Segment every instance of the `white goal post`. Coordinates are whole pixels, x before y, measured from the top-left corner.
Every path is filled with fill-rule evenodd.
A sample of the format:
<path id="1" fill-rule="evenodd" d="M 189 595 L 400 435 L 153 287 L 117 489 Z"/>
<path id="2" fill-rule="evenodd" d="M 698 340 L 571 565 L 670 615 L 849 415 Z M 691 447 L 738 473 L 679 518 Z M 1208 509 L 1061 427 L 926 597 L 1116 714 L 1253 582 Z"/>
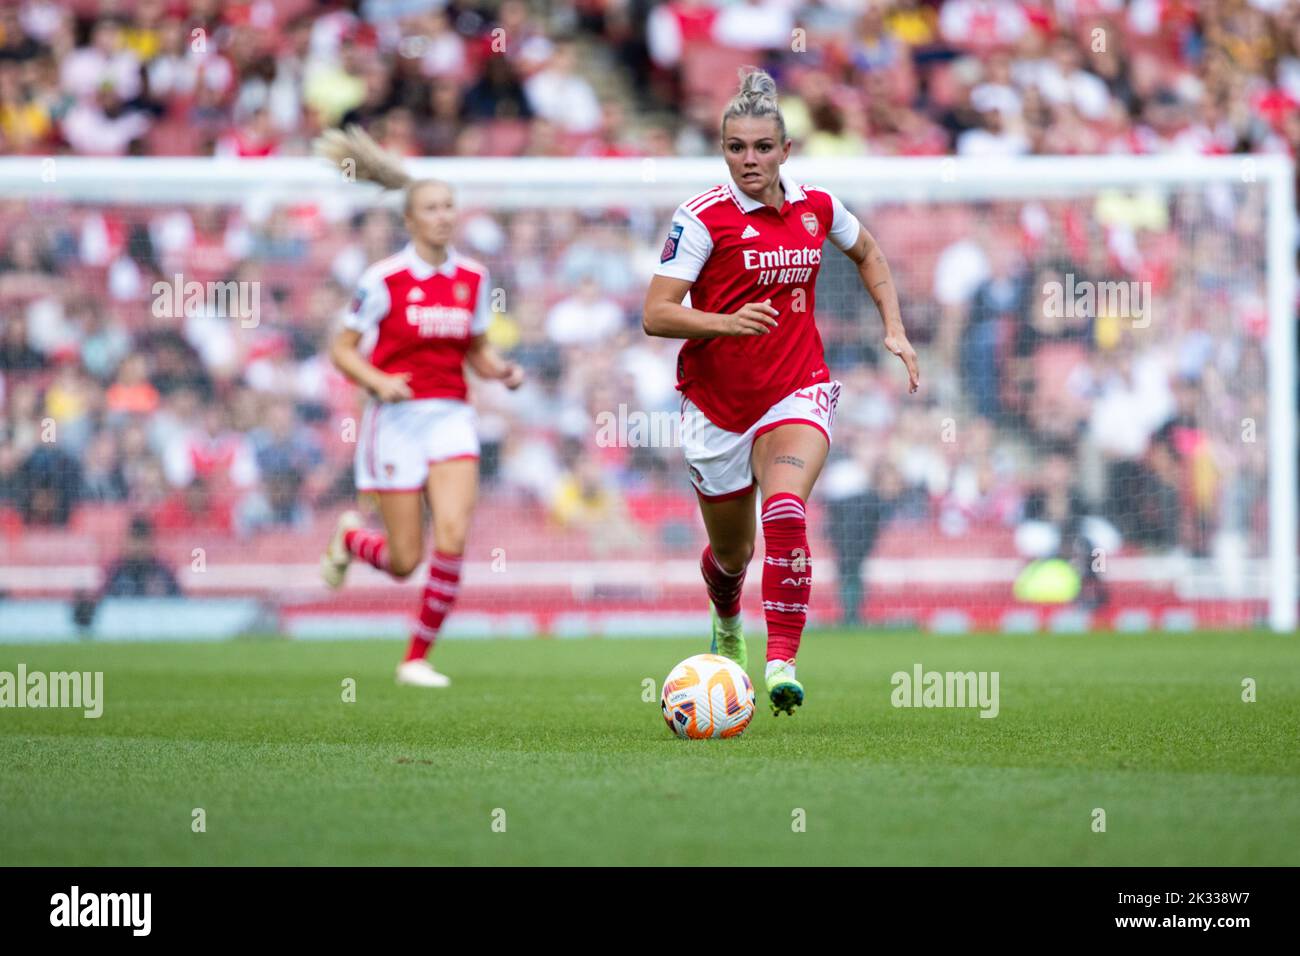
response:
<path id="1" fill-rule="evenodd" d="M 1293 632 L 1297 626 L 1296 211 L 1294 163 L 1281 156 L 1198 157 L 1163 155 L 1146 157 L 870 158 L 847 160 L 791 159 L 788 168 L 797 180 L 831 189 L 871 227 L 870 210 L 874 204 L 1052 200 L 1107 191 L 1206 189 L 1217 186 L 1263 190 L 1266 197 L 1264 248 L 1267 379 L 1267 596 L 1269 625 L 1277 632 Z M 377 187 L 353 185 L 322 161 L 310 158 L 251 160 L 187 158 L 102 159 L 78 157 L 0 158 L 0 201 L 17 200 L 38 205 L 43 200 L 93 204 L 223 203 L 250 206 L 317 201 L 340 216 L 376 203 Z M 660 220 L 680 202 L 726 177 L 720 159 L 589 159 L 441 158 L 409 161 L 412 173 L 443 178 L 455 184 L 460 205 L 491 210 L 609 207 L 652 211 Z"/>

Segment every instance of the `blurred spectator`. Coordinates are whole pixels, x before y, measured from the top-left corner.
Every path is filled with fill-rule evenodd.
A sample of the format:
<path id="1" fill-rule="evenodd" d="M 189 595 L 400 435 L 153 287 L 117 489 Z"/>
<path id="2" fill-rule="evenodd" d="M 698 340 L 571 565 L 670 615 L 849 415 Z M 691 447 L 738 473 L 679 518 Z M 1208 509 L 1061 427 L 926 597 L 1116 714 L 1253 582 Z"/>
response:
<path id="1" fill-rule="evenodd" d="M 104 156 L 125 155 L 134 141 L 144 136 L 150 127 L 150 121 L 147 115 L 126 105 L 117 89 L 108 84 L 91 96 L 79 101 L 64 118 L 61 128 L 64 139 L 78 153 Z"/>
<path id="2" fill-rule="evenodd" d="M 51 442 L 38 445 L 21 465 L 18 474 L 21 496 L 18 503 L 25 522 L 30 525 L 67 526 L 81 486 L 81 467 L 76 459 Z"/>
<path id="3" fill-rule="evenodd" d="M 584 530 L 589 537 L 594 553 L 601 554 L 635 545 L 641 535 L 629 518 L 624 501 L 608 475 L 594 456 L 584 454 L 577 457 L 568 473 L 562 476 L 554 490 L 550 505 L 552 518 L 562 527 L 576 527 Z"/>
<path id="4" fill-rule="evenodd" d="M 140 63 L 136 55 L 124 42 L 123 24 L 119 19 L 110 16 L 96 20 L 91 30 L 90 44 L 76 50 L 64 59 L 61 65 L 61 81 L 64 90 L 79 100 L 89 100 L 107 90 L 112 91 L 119 102 L 133 99 L 139 92 Z"/>
<path id="5" fill-rule="evenodd" d="M 61 446 L 74 455 L 82 453 L 95 426 L 91 416 L 101 405 L 100 399 L 101 391 L 95 386 L 75 362 L 69 358 L 60 365 L 53 379 L 46 388 L 44 399 L 45 413 Z"/>
<path id="6" fill-rule="evenodd" d="M 21 153 L 36 151 L 49 139 L 54 128 L 52 111 L 49 105 L 51 94 L 48 90 L 43 91 L 24 81 L 20 67 L 5 64 L 3 54 L 0 54 L 0 143 L 4 144 L 6 152 Z"/>
<path id="7" fill-rule="evenodd" d="M 1168 526 L 1168 489 L 1158 473 L 1153 471 L 1145 461 L 1151 438 L 1173 415 L 1174 406 L 1166 371 L 1155 355 L 1134 356 L 1128 346 L 1103 354 L 1098 394 L 1093 405 L 1089 425 L 1089 434 L 1093 445 L 1101 451 L 1106 461 L 1106 499 L 1111 505 L 1113 519 L 1127 538 L 1150 533 L 1155 541 L 1170 544 L 1177 529 Z M 1158 524 L 1149 530 L 1139 527 L 1140 523 L 1158 517 Z M 1163 465 L 1163 450 L 1157 454 Z"/>
<path id="8" fill-rule="evenodd" d="M 197 476 L 189 485 L 172 493 L 154 510 L 153 519 L 157 528 L 165 532 L 190 532 L 206 535 L 230 535 L 234 528 L 232 508 L 227 496 L 214 494 L 208 482 Z"/>
<path id="9" fill-rule="evenodd" d="M 971 301 L 960 350 L 963 381 L 967 396 L 979 415 L 992 420 L 1001 418 L 1001 379 L 1005 345 L 1023 318 L 1041 305 L 1041 299 L 1031 294 L 1029 284 L 1013 248 L 1000 244 L 993 247 L 991 261 L 992 274 L 977 286 Z"/>
<path id="10" fill-rule="evenodd" d="M 550 60 L 544 68 L 525 81 L 524 89 L 533 113 L 573 133 L 593 132 L 601 120 L 600 106 L 591 84 L 577 72 L 576 50 L 571 42 L 566 41 L 555 44 Z"/>
<path id="11" fill-rule="evenodd" d="M 1147 549 L 1161 551 L 1180 545 L 1180 470 L 1177 456 L 1166 430 L 1150 445 L 1144 460 L 1137 462 L 1117 462 L 1112 467 L 1110 478 L 1116 497 L 1111 500 L 1113 514 L 1123 534 L 1135 544 Z"/>
<path id="12" fill-rule="evenodd" d="M 43 47 L 36 37 L 26 31 L 20 17 L 20 11 L 16 5 L 0 8 L 0 64 L 25 62 L 39 56 Z"/>
<path id="13" fill-rule="evenodd" d="M 265 424 L 251 432 L 249 436 L 258 468 L 264 474 L 295 474 L 305 478 L 324 464 L 324 455 L 315 434 L 300 423 L 291 404 L 285 401 L 277 401 L 271 405 L 265 416 Z"/>
<path id="14" fill-rule="evenodd" d="M 160 400 L 158 391 L 148 379 L 148 361 L 145 355 L 134 352 L 122 361 L 114 381 L 106 392 L 107 410 L 110 415 L 149 415 L 158 409 Z"/>
<path id="15" fill-rule="evenodd" d="M 556 304 L 547 319 L 547 332 L 551 340 L 560 345 L 592 345 L 615 334 L 624 324 L 623 312 L 615 300 L 603 297 L 595 280 L 589 277 L 580 281 L 575 295 Z"/>
<path id="16" fill-rule="evenodd" d="M 310 527 L 311 510 L 300 494 L 304 481 L 304 474 L 292 468 L 282 466 L 263 474 L 261 490 L 255 490 L 243 499 L 237 507 L 234 519 L 237 533 L 245 537 L 267 530 L 283 528 L 301 531 Z"/>
<path id="17" fill-rule="evenodd" d="M 487 58 L 483 74 L 465 93 L 463 113 L 467 120 L 526 120 L 532 118 L 534 111 L 531 100 L 510 61 L 504 57 L 492 56 Z"/>
<path id="18" fill-rule="evenodd" d="M 21 469 L 22 457 L 17 447 L 9 440 L 7 435 L 0 435 L 4 440 L 0 441 L 0 511 L 7 509 L 21 511 L 26 490 L 25 479 Z"/>
<path id="19" fill-rule="evenodd" d="M 87 371 L 102 384 L 110 381 L 119 365 L 129 352 L 131 347 L 130 336 L 122 324 L 108 316 L 99 303 L 92 299 L 83 299 L 73 305 L 74 312 L 79 318 L 83 336 L 80 347 L 81 362 Z"/>
<path id="20" fill-rule="evenodd" d="M 1031 27 L 1024 9 L 1013 0 L 946 0 L 941 7 L 939 28 L 945 40 L 957 47 L 977 51 L 988 51 L 1013 46 Z"/>
<path id="21" fill-rule="evenodd" d="M 717 42 L 725 46 L 747 51 L 758 51 L 788 47 L 794 24 L 790 4 L 769 0 L 742 0 L 722 7 L 713 25 L 712 36 Z"/>
<path id="22" fill-rule="evenodd" d="M 181 334 L 174 330 L 151 333 L 145 344 L 152 359 L 149 380 L 159 395 L 164 398 L 181 389 L 192 390 L 200 394 L 208 394 L 211 390 L 198 355 Z"/>
<path id="23" fill-rule="evenodd" d="M 200 411 L 196 425 L 175 435 L 162 452 L 168 483 L 174 487 L 184 487 L 197 476 L 210 481 L 216 489 L 222 491 L 232 488 L 247 489 L 257 481 L 257 464 L 250 438 L 231 427 L 231 411 L 223 405 L 209 405 Z"/>
<path id="24" fill-rule="evenodd" d="M 182 592 L 174 573 L 156 556 L 153 535 L 153 525 L 147 517 L 137 515 L 131 522 L 127 539 L 121 557 L 105 571 L 102 597 L 179 597 Z"/>
<path id="25" fill-rule="evenodd" d="M 1107 589 L 1096 558 L 1105 551 L 1118 550 L 1107 537 L 1095 542 L 1086 533 L 1087 506 L 1072 473 L 1074 456 L 1068 448 L 1049 451 L 1023 502 L 1022 522 L 1017 529 L 1017 541 L 1023 555 L 1036 560 L 1059 558 L 1065 560 L 1075 569 L 1081 583 L 1079 599 L 1089 607 L 1103 606 L 1107 600 Z"/>
<path id="26" fill-rule="evenodd" d="M 309 63 L 304 80 L 304 103 L 315 112 L 322 126 L 336 126 L 344 115 L 361 105 L 367 96 L 366 67 L 367 58 L 371 55 L 374 41 L 373 32 L 358 26 L 336 52 L 337 59 L 319 58 Z"/>
<path id="27" fill-rule="evenodd" d="M 218 139 L 214 152 L 217 156 L 232 156 L 242 158 L 256 158 L 277 155 L 279 148 L 279 137 L 272 123 L 268 108 L 262 107 L 255 110 L 246 122 Z"/>
<path id="28" fill-rule="evenodd" d="M 843 459 L 830 465 L 823 480 L 827 504 L 827 529 L 835 558 L 840 622 L 844 626 L 856 626 L 862 622 L 862 611 L 867 595 L 863 580 L 863 563 L 875 548 L 879 535 L 891 518 L 904 492 L 902 476 L 894 466 L 886 461 L 879 462 L 868 476 L 869 460 L 863 456 L 864 445 L 859 443 L 856 459 Z"/>
<path id="29" fill-rule="evenodd" d="M 82 475 L 79 499 L 86 502 L 117 503 L 126 500 L 128 491 L 125 479 L 121 469 L 116 438 L 111 431 L 106 430 L 99 433 L 89 444 L 82 458 Z"/>
<path id="30" fill-rule="evenodd" d="M 977 108 L 980 124 L 962 132 L 957 138 L 956 151 L 959 155 L 992 158 L 1020 155 L 1031 151 L 1031 144 L 1020 129 L 1020 124 L 1010 118 L 1005 104 L 990 102 L 983 109 Z"/>
<path id="31" fill-rule="evenodd" d="M 45 368 L 45 357 L 28 344 L 26 324 L 21 318 L 12 315 L 5 319 L 0 327 L 0 371 L 9 372 L 28 372 Z"/>

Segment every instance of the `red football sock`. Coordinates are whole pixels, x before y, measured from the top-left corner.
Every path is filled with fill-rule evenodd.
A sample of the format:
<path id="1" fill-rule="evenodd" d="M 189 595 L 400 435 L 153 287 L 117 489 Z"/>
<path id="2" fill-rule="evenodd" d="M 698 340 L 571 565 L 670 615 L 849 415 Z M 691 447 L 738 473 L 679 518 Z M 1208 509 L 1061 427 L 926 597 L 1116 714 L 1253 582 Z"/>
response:
<path id="1" fill-rule="evenodd" d="M 747 570 L 743 568 L 738 572 L 734 573 L 724 570 L 718 562 L 708 544 L 701 555 L 701 569 L 709 596 L 721 618 L 730 618 L 740 613 L 740 601 L 742 588 Z"/>
<path id="2" fill-rule="evenodd" d="M 424 658 L 435 641 L 446 616 L 450 611 L 458 595 L 462 561 L 462 556 L 448 554 L 435 550 L 429 562 L 429 577 L 423 590 L 421 607 L 418 622 L 412 634 L 406 661 Z"/>
<path id="3" fill-rule="evenodd" d="M 385 534 L 367 530 L 352 530 L 345 533 L 344 544 L 349 553 L 365 561 L 381 571 L 389 572 L 387 543 Z"/>
<path id="4" fill-rule="evenodd" d="M 766 551 L 764 562 L 762 585 L 763 606 L 768 630 L 767 647 L 767 661 L 795 659 L 806 620 L 812 580 L 811 556 L 809 551 L 804 501 L 795 494 L 781 493 L 768 498 L 763 505 L 762 520 Z"/>

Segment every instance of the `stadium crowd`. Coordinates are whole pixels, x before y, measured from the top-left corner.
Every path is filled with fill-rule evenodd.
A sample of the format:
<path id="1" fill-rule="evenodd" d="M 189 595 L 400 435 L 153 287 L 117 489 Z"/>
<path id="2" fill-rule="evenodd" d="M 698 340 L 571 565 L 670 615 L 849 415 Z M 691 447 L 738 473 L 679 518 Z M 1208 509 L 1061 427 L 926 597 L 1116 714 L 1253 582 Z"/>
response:
<path id="1" fill-rule="evenodd" d="M 526 3 L 93 0 L 76 4 L 32 0 L 0 7 L 0 153 L 265 156 L 305 154 L 320 128 L 356 120 L 402 155 L 711 155 L 718 112 L 740 62 L 760 62 L 777 76 L 794 149 L 803 156 L 1293 152 L 1300 143 L 1300 3 L 1265 0 L 1196 4 L 1165 0 L 942 0 L 794 0 Z M 1132 548 L 1206 555 L 1226 535 L 1249 555 L 1265 549 L 1265 442 L 1243 438 L 1243 421 L 1264 425 L 1263 191 L 1243 187 L 1158 197 L 1108 194 L 1086 200 L 925 207 L 887 203 L 859 212 L 892 261 L 910 334 L 922 352 L 924 400 L 905 403 L 900 373 L 876 348 L 878 322 L 847 263 L 827 257 L 817 310 L 833 373 L 844 382 L 834 455 L 818 494 L 844 517 L 831 523 L 836 554 L 852 564 L 892 521 L 923 526 L 922 549 L 996 528 L 1015 529 L 1020 554 L 1072 553 L 1111 533 Z M 237 206 L 78 206 L 0 201 L 0 533 L 72 523 L 83 504 L 116 504 L 169 530 L 249 537 L 269 528 L 302 528 L 349 499 L 357 396 L 323 357 L 323 343 L 363 268 L 401 244 L 400 222 L 380 208 L 334 222 L 320 209 L 286 205 L 251 215 Z M 531 372 L 523 391 L 478 388 L 486 498 L 540 503 L 555 527 L 581 528 L 598 554 L 649 546 L 686 553 L 696 520 L 678 449 L 601 446 L 595 420 L 620 406 L 673 415 L 676 343 L 644 337 L 638 312 L 670 209 L 648 218 L 579 212 L 469 213 L 460 243 L 488 265 L 507 299 L 489 334 Z M 159 310 L 152 285 L 179 272 L 188 280 L 258 282 L 260 317 L 253 329 L 207 310 Z M 1041 291 L 1055 281 L 1149 282 L 1155 315 L 1050 315 Z"/>
<path id="2" fill-rule="evenodd" d="M 0 153 L 266 156 L 304 154 L 321 128 L 353 120 L 367 125 L 389 148 L 408 155 L 691 155 L 712 153 L 718 108 L 741 62 L 759 62 L 778 76 L 791 135 L 805 156 L 1066 153 L 1294 151 L 1300 140 L 1300 5 L 1291 0 L 935 0 L 669 0 L 585 0 L 563 3 L 336 0 L 23 0 L 0 7 Z"/>

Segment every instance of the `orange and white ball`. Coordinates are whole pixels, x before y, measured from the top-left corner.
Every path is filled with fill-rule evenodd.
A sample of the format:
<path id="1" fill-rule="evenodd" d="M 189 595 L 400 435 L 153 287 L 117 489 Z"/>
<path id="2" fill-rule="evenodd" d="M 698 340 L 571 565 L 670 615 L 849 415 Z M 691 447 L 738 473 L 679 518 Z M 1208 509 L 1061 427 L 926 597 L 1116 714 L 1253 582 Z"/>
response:
<path id="1" fill-rule="evenodd" d="M 664 718 L 668 725 L 678 736 L 691 739 L 736 737 L 743 733 L 753 717 L 755 706 L 755 692 L 748 675 L 730 659 L 712 654 L 700 654 L 684 660 L 671 671 L 664 683 L 661 704 Z"/>

